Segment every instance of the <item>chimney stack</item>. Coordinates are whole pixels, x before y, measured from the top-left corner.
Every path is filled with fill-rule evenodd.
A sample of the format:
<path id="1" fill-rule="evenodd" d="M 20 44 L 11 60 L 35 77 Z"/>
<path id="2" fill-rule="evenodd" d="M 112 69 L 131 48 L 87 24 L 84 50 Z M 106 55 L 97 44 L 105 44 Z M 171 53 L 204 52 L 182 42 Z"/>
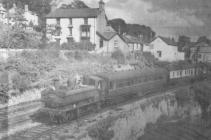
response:
<path id="1" fill-rule="evenodd" d="M 99 7 L 100 11 L 104 11 L 105 5 L 104 1 L 102 0 L 100 0 L 99 3 Z"/>
<path id="2" fill-rule="evenodd" d="M 13 3 L 13 8 L 16 9 L 17 8 L 16 3 Z"/>
<path id="3" fill-rule="evenodd" d="M 24 6 L 25 12 L 27 12 L 29 11 L 28 5 L 26 5 Z"/>

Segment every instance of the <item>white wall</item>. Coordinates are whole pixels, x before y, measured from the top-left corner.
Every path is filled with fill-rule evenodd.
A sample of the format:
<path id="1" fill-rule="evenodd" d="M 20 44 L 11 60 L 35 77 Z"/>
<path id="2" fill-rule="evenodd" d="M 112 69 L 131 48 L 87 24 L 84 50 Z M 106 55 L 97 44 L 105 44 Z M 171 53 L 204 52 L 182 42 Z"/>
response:
<path id="1" fill-rule="evenodd" d="M 73 28 L 72 29 L 72 34 L 73 38 L 76 42 L 80 42 L 80 26 L 83 25 L 84 25 L 84 18 L 73 18 L 72 21 Z M 69 36 L 70 35 L 68 26 L 69 24 L 69 19 L 67 18 L 62 18 L 61 20 L 60 18 L 61 32 L 61 37 L 60 35 L 61 40 L 60 43 L 62 44 L 67 42 L 67 36 Z M 88 21 L 88 25 L 92 26 L 90 28 L 90 39 L 91 43 L 96 44 L 96 18 L 89 18 Z M 46 24 L 49 25 L 55 25 L 56 23 L 56 19 L 47 19 Z M 50 40 L 51 41 L 55 41 L 55 38 L 48 34 L 47 36 Z"/>
<path id="2" fill-rule="evenodd" d="M 38 16 L 34 14 L 32 14 L 29 10 L 28 12 L 24 12 L 24 17 L 25 17 L 27 21 L 27 23 L 28 25 L 31 21 L 33 24 L 34 25 L 38 25 Z"/>
<path id="3" fill-rule="evenodd" d="M 170 62 L 175 61 L 184 60 L 184 53 L 178 51 L 178 47 L 177 46 L 173 46 L 169 45 L 164 42 L 159 38 L 156 39 L 148 45 L 144 45 L 144 51 L 147 52 L 151 52 L 158 60 L 163 61 L 168 61 Z M 161 57 L 159 57 L 158 51 L 161 51 Z"/>
<path id="4" fill-rule="evenodd" d="M 130 51 L 128 45 L 117 35 L 115 35 L 112 39 L 108 41 L 104 41 L 103 43 L 103 47 L 101 48 L 97 48 L 96 52 L 97 51 L 99 53 L 107 53 L 111 54 L 113 52 L 117 49 L 119 49 L 125 54 L 123 55 L 128 55 Z M 119 41 L 118 42 L 118 46 L 116 48 L 114 45 L 115 40 Z"/>

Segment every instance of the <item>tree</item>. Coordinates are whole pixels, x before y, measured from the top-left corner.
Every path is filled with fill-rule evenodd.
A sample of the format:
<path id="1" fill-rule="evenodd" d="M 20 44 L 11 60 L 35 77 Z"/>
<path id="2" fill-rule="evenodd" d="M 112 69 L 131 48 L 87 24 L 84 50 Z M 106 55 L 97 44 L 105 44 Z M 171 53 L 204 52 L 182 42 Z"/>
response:
<path id="1" fill-rule="evenodd" d="M 109 23 L 114 29 L 115 30 L 122 35 L 124 33 L 126 33 L 133 36 L 137 37 L 141 37 L 144 42 L 149 42 L 155 37 L 156 33 L 149 27 L 144 25 L 134 24 L 128 24 L 122 19 L 112 19 L 114 20 L 110 20 Z"/>
<path id="2" fill-rule="evenodd" d="M 182 51 L 185 46 L 189 46 L 189 45 L 191 41 L 190 42 L 190 37 L 189 37 L 182 35 L 180 37 L 179 35 L 178 41 L 177 45 L 178 43 L 178 47 L 179 51 Z"/>
<path id="3" fill-rule="evenodd" d="M 125 62 L 125 56 L 121 50 L 120 49 L 116 49 L 111 55 L 111 57 L 117 61 L 119 65 L 120 64 L 124 64 Z"/>
<path id="4" fill-rule="evenodd" d="M 37 14 L 39 18 L 39 22 L 42 27 L 43 25 L 43 29 L 45 25 L 45 15 L 49 13 L 51 10 L 51 4 L 50 4 L 52 0 L 2 0 L 3 5 L 7 10 L 11 9 L 14 3 L 18 5 L 16 6 L 23 9 L 24 7 L 24 5 L 29 5 L 29 9 Z"/>
<path id="5" fill-rule="evenodd" d="M 123 33 L 127 33 L 127 26 L 126 22 L 122 19 L 112 19 L 114 20 L 110 20 L 109 23 L 114 29 L 115 30 L 120 34 L 122 35 Z"/>

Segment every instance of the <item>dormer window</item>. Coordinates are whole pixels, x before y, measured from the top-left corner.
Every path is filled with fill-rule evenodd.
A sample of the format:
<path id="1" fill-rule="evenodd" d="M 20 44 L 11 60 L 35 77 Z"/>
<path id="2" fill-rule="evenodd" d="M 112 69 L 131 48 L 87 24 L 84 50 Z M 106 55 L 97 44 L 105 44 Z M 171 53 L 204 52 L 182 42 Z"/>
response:
<path id="1" fill-rule="evenodd" d="M 84 24 L 87 25 L 88 25 L 88 18 L 84 18 Z"/>

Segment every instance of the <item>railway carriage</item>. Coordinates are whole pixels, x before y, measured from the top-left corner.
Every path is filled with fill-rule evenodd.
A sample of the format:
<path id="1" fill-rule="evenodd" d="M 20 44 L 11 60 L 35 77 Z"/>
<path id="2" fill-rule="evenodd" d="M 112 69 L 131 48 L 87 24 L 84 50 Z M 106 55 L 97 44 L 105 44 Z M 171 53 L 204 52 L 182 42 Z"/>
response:
<path id="1" fill-rule="evenodd" d="M 139 94 L 139 96 L 145 94 L 143 93 L 151 92 L 157 90 L 161 87 L 166 83 L 167 73 L 166 69 L 156 68 L 151 70 L 138 71 L 138 70 L 118 72 L 106 73 L 97 74 L 100 78 L 104 79 L 104 86 L 103 84 L 104 89 L 102 89 L 102 94 L 103 94 L 105 98 L 104 100 L 110 100 L 108 101 L 115 100 L 121 100 L 121 98 L 119 97 L 126 98 L 131 98 Z"/>
<path id="2" fill-rule="evenodd" d="M 206 78 L 208 72 L 207 70 L 207 66 L 203 64 L 187 64 L 179 65 L 181 64 L 177 64 L 175 65 L 171 65 L 167 66 L 167 68 L 169 75 L 168 77 L 170 85 L 171 84 L 175 84 L 179 82 L 188 81 L 201 80 L 205 78 Z"/>
<path id="3" fill-rule="evenodd" d="M 208 72 L 206 66 L 203 66 L 190 65 L 184 65 L 172 66 L 167 68 L 158 68 L 143 70 L 145 71 L 136 70 L 117 72 L 105 73 L 101 73 L 93 75 L 85 76 L 83 82 L 87 87 L 77 90 L 71 90 L 67 89 L 59 90 L 60 89 L 52 90 L 48 90 L 48 92 L 42 94 L 42 99 L 45 105 L 45 112 L 48 112 L 52 121 L 57 122 L 64 122 L 68 120 L 71 120 L 84 115 L 100 109 L 101 107 L 105 107 L 106 105 L 115 104 L 128 100 L 129 98 L 133 98 L 137 96 L 141 96 L 148 93 L 153 92 L 159 91 L 163 88 L 169 85 L 169 83 L 180 83 L 187 80 L 190 81 L 195 78 L 200 77 L 206 77 Z"/>

